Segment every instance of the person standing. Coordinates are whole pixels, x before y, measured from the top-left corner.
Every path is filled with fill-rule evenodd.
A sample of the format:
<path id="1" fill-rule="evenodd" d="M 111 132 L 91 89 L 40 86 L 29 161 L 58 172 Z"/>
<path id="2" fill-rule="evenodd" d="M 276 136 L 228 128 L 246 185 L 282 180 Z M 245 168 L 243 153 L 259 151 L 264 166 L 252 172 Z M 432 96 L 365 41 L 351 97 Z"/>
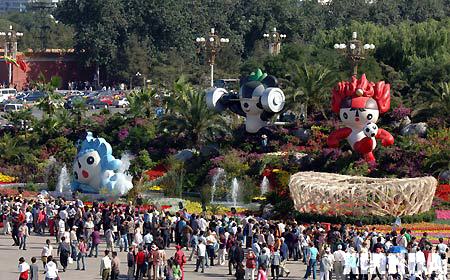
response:
<path id="1" fill-rule="evenodd" d="M 250 249 L 249 250 L 246 257 L 246 279 L 254 280 L 255 276 L 256 264 L 256 256 L 254 252 Z"/>
<path id="2" fill-rule="evenodd" d="M 279 251 L 278 248 L 275 248 L 274 251 L 271 256 L 271 271 L 272 279 L 277 280 L 279 279 L 280 273 L 279 269 L 281 264 L 282 259 Z"/>
<path id="3" fill-rule="evenodd" d="M 202 269 L 201 273 L 204 273 L 205 260 L 206 252 L 206 245 L 204 244 L 202 239 L 199 239 L 199 243 L 197 246 L 197 254 L 196 269 L 193 271 L 197 272 L 200 266 L 200 264 Z"/>
<path id="4" fill-rule="evenodd" d="M 45 266 L 45 274 L 46 280 L 55 280 L 57 279 L 59 275 L 58 268 L 56 264 L 53 260 L 53 258 L 51 255 L 46 258 L 47 262 Z"/>
<path id="5" fill-rule="evenodd" d="M 331 278 L 331 272 L 333 268 L 334 261 L 334 257 L 332 253 L 331 255 L 331 249 L 328 247 L 327 247 L 324 254 L 321 258 L 320 269 L 320 280 L 330 280 Z"/>
<path id="6" fill-rule="evenodd" d="M 21 249 L 26 250 L 26 242 L 27 238 L 29 235 L 29 227 L 24 223 L 23 222 L 19 228 L 19 239 L 20 241 L 19 246 L 19 250 Z"/>
<path id="7" fill-rule="evenodd" d="M 313 279 L 316 280 L 316 263 L 317 259 L 318 251 L 314 244 L 315 243 L 310 242 L 309 247 L 307 255 L 307 262 L 308 264 L 307 269 L 305 274 L 304 279 L 308 279 L 308 278 L 311 274 L 313 275 Z"/>
<path id="8" fill-rule="evenodd" d="M 114 236 L 113 231 L 111 227 L 109 227 L 105 232 L 106 248 L 112 252 L 114 252 Z"/>
<path id="9" fill-rule="evenodd" d="M 266 271 L 266 267 L 265 265 L 261 265 L 258 270 L 258 273 L 257 280 L 268 280 L 267 274 Z"/>
<path id="10" fill-rule="evenodd" d="M 133 278 L 135 270 L 135 250 L 134 246 L 132 246 L 127 254 L 127 264 L 128 270 L 127 275 L 127 279 L 130 280 Z"/>
<path id="11" fill-rule="evenodd" d="M 70 240 L 71 252 L 71 256 L 73 260 L 76 260 L 78 255 L 77 249 L 78 245 L 78 239 L 76 231 L 78 227 L 74 225 L 73 225 L 69 235 Z"/>
<path id="12" fill-rule="evenodd" d="M 143 272 L 146 256 L 141 245 L 140 247 L 139 245 L 138 252 L 136 255 L 135 260 L 136 265 L 135 278 L 137 280 L 142 279 Z"/>
<path id="13" fill-rule="evenodd" d="M 19 275 L 19 280 L 28 280 L 29 276 L 30 268 L 29 264 L 27 263 L 23 257 L 21 257 L 19 258 L 19 262 L 18 269 L 20 274 Z"/>
<path id="14" fill-rule="evenodd" d="M 31 259 L 30 272 L 30 280 L 38 280 L 39 278 L 39 269 L 37 264 L 36 263 L 36 259 L 37 258 L 33 257 Z"/>
<path id="15" fill-rule="evenodd" d="M 184 280 L 184 266 L 186 263 L 186 257 L 183 251 L 182 252 L 182 248 L 179 244 L 178 246 L 177 244 L 176 249 L 175 257 L 174 257 L 176 261 L 179 266 L 181 273 L 181 280 Z"/>
<path id="16" fill-rule="evenodd" d="M 109 280 L 109 279 L 111 272 L 111 266 L 112 268 L 111 260 L 109 256 L 109 250 L 105 250 L 104 252 L 105 256 L 101 259 L 100 270 L 100 275 L 102 276 L 102 280 Z"/>
<path id="17" fill-rule="evenodd" d="M 158 258 L 154 259 L 154 264 L 156 267 L 156 279 L 162 280 L 164 277 L 164 266 L 167 260 L 166 254 L 164 248 L 158 246 L 157 257 Z"/>
<path id="18" fill-rule="evenodd" d="M 77 264 L 77 270 L 81 269 L 80 268 L 80 259 L 82 262 L 83 267 L 82 270 L 85 270 L 85 259 L 87 252 L 87 245 L 83 237 L 81 237 L 78 246 Z"/>
<path id="19" fill-rule="evenodd" d="M 61 241 L 59 245 L 58 250 L 59 255 L 61 264 L 63 268 L 63 272 L 65 272 L 68 265 L 68 260 L 70 252 L 70 248 L 67 242 L 64 241 L 66 241 L 65 236 L 61 236 Z"/>
<path id="20" fill-rule="evenodd" d="M 91 247 L 89 255 L 89 257 L 92 257 L 93 255 L 94 249 L 95 251 L 95 258 L 99 257 L 98 256 L 98 246 L 100 243 L 100 234 L 99 230 L 97 226 L 96 227 L 95 225 L 94 230 L 91 235 Z"/>
<path id="21" fill-rule="evenodd" d="M 339 244 L 337 247 L 337 250 L 333 253 L 334 259 L 333 267 L 334 273 L 336 276 L 336 280 L 344 280 L 344 276 L 343 272 L 345 261 L 345 253 L 342 249 L 342 245 Z"/>
<path id="22" fill-rule="evenodd" d="M 120 260 L 117 255 L 117 252 L 115 251 L 112 252 L 111 270 L 111 280 L 117 280 L 120 273 Z"/>

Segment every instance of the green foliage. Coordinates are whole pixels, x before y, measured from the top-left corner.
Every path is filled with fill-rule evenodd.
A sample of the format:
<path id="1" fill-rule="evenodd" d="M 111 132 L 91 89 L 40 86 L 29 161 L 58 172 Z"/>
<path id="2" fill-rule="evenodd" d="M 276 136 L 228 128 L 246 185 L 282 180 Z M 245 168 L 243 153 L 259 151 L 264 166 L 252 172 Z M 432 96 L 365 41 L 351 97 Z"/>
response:
<path id="1" fill-rule="evenodd" d="M 144 172 L 154 167 L 156 165 L 155 164 L 150 157 L 150 156 L 147 150 L 141 150 L 138 155 L 138 156 L 131 160 L 130 165 L 128 172 L 134 177 L 132 178 L 140 178 Z"/>
<path id="2" fill-rule="evenodd" d="M 295 219 L 299 222 L 303 223 L 326 222 L 334 224 L 338 224 L 342 223 L 347 224 L 355 224 L 359 223 L 363 225 L 386 224 L 392 224 L 396 221 L 396 217 L 390 216 L 344 216 L 346 215 L 338 216 L 328 216 L 319 214 L 309 213 L 302 213 L 295 211 L 294 213 Z M 429 211 L 411 216 L 405 216 L 401 217 L 402 223 L 410 223 L 431 222 L 436 219 L 435 209 L 428 210 Z"/>

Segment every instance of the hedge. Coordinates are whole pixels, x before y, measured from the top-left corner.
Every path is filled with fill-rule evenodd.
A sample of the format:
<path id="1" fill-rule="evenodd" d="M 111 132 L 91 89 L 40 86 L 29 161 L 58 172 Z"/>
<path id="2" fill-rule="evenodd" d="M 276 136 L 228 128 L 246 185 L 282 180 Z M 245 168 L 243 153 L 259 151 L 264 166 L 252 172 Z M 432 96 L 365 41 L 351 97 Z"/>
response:
<path id="1" fill-rule="evenodd" d="M 393 216 L 349 216 L 343 215 L 335 216 L 331 216 L 313 213 L 303 213 L 296 211 L 295 212 L 294 216 L 297 222 L 309 223 L 320 222 L 325 222 L 335 224 L 339 224 L 343 223 L 348 224 L 368 225 L 379 224 L 393 224 L 397 218 Z M 431 222 L 436 219 L 436 214 L 434 208 L 428 211 L 420 214 L 410 216 L 406 216 L 400 217 L 402 223 L 408 223 Z"/>

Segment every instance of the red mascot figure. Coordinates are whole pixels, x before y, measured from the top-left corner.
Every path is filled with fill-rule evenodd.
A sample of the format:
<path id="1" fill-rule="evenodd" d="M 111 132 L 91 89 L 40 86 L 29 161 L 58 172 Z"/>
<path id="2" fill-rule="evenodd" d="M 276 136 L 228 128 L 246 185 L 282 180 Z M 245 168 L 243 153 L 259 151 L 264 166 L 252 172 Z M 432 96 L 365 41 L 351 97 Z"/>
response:
<path id="1" fill-rule="evenodd" d="M 341 140 L 346 139 L 351 146 L 353 150 L 363 155 L 367 162 L 375 162 L 375 158 L 373 152 L 377 144 L 376 139 L 380 139 L 383 146 L 388 146 L 394 144 L 394 138 L 390 133 L 376 125 L 380 115 L 388 111 L 390 107 L 390 85 L 382 81 L 375 84 L 367 80 L 364 73 L 359 80 L 354 75 L 351 81 L 341 81 L 332 91 L 332 111 L 338 114 L 345 127 L 332 132 L 328 138 L 327 142 L 330 147 L 337 148 Z"/>

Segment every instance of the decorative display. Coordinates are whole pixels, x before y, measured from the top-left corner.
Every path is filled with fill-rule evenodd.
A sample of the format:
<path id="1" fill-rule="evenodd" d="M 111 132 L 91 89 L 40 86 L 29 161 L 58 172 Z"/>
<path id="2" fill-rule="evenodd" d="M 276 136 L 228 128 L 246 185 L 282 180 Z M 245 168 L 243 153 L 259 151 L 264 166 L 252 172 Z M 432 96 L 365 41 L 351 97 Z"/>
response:
<path id="1" fill-rule="evenodd" d="M 376 125 L 380 115 L 388 111 L 390 107 L 390 85 L 382 81 L 375 84 L 367 80 L 364 73 L 359 80 L 354 75 L 351 81 L 345 81 L 339 82 L 332 92 L 332 111 L 338 114 L 345 127 L 332 132 L 327 141 L 329 146 L 334 148 L 338 147 L 341 140 L 346 139 L 353 149 L 364 156 L 365 160 L 369 162 L 374 162 L 375 158 L 372 151 L 376 148 L 376 139 L 380 139 L 383 146 L 388 146 L 394 144 L 394 138 L 390 133 Z"/>
<path id="2" fill-rule="evenodd" d="M 397 216 L 412 215 L 428 211 L 431 207 L 437 184 L 437 180 L 433 177 L 406 178 L 402 179 L 388 178 L 371 178 L 359 176 L 352 176 L 329 173 L 311 172 L 300 172 L 291 176 L 289 185 L 294 204 L 296 209 L 301 212 L 309 212 L 332 215 L 377 215 L 381 216 L 388 215 Z"/>
<path id="3" fill-rule="evenodd" d="M 111 145 L 102 138 L 94 138 L 91 132 L 88 132 L 86 138 L 82 143 L 74 162 L 73 169 L 73 176 L 74 180 L 71 185 L 72 191 L 79 191 L 85 193 L 98 193 L 103 189 L 108 193 L 124 195 L 133 187 L 131 180 L 131 177 L 122 172 L 117 171 L 122 167 L 122 161 L 115 158 L 112 154 L 112 150 Z"/>
<path id="4" fill-rule="evenodd" d="M 262 128 L 268 125 L 270 118 L 283 110 L 285 102 L 285 97 L 283 91 L 279 88 L 277 79 L 273 76 L 269 76 L 258 69 L 258 70 L 240 81 L 240 88 L 239 93 L 229 92 L 223 88 L 213 88 L 208 91 L 206 95 L 206 101 L 209 108 L 214 109 L 219 112 L 229 109 L 233 112 L 246 118 L 245 124 L 247 133 L 256 133 Z"/>

